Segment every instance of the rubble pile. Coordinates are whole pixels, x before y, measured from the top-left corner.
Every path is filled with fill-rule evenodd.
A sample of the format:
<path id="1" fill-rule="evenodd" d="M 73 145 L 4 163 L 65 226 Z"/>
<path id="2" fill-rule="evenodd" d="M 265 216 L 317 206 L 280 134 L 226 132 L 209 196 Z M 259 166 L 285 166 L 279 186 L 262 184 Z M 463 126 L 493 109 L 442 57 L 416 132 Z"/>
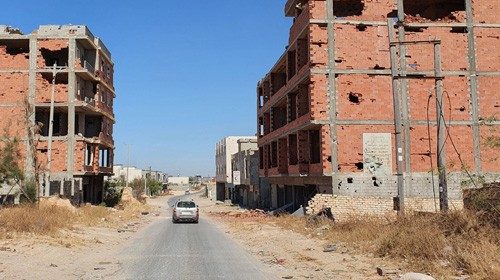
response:
<path id="1" fill-rule="evenodd" d="M 257 209 L 253 210 L 236 210 L 232 211 L 214 212 L 210 212 L 211 215 L 219 217 L 232 218 L 266 218 L 271 216 L 268 213 L 263 210 Z"/>
<path id="2" fill-rule="evenodd" d="M 66 199 L 59 198 L 58 196 L 53 196 L 46 198 L 42 198 L 40 201 L 40 205 L 44 207 L 50 207 L 54 206 L 67 209 L 68 210 L 72 212 L 77 212 L 76 207 L 75 207 L 71 204 L 70 200 Z"/>

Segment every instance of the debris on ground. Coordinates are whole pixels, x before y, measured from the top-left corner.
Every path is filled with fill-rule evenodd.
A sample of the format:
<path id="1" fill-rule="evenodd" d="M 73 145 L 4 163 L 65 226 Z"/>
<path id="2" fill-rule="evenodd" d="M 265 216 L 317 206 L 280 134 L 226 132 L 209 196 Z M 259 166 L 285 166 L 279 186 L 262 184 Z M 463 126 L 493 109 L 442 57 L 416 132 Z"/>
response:
<path id="1" fill-rule="evenodd" d="M 403 275 L 398 279 L 403 280 L 434 280 L 436 279 L 428 275 L 420 273 L 411 272 Z"/>
<path id="2" fill-rule="evenodd" d="M 60 207 L 68 210 L 74 213 L 78 210 L 74 207 L 68 199 L 59 198 L 58 196 L 51 196 L 47 198 L 41 198 L 40 201 L 40 206 L 52 207 L 53 206 Z"/>
<path id="3" fill-rule="evenodd" d="M 243 209 L 241 210 L 226 211 L 220 212 L 209 212 L 210 215 L 218 217 L 237 218 L 266 218 L 271 216 L 268 213 L 263 210 L 259 209 L 249 210 Z"/>
<path id="4" fill-rule="evenodd" d="M 400 273 L 400 270 L 396 269 L 390 269 L 382 267 L 377 267 L 376 269 L 379 276 L 396 275 Z"/>
<path id="5" fill-rule="evenodd" d="M 337 249 L 336 245 L 330 244 L 331 245 L 326 245 L 323 250 L 323 252 L 333 252 L 337 250 Z"/>

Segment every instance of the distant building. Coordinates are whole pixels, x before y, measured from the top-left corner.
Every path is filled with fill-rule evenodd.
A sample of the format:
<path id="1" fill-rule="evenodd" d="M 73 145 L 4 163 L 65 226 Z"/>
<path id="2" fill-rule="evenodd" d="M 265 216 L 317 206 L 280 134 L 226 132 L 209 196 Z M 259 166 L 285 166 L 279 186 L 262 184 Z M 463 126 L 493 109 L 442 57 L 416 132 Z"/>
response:
<path id="1" fill-rule="evenodd" d="M 258 138 L 254 136 L 232 136 L 221 139 L 216 145 L 216 199 L 222 201 L 227 199 L 231 199 L 233 196 L 234 187 L 232 177 L 233 175 L 231 165 L 232 167 L 232 155 L 239 152 L 238 140 L 255 140 Z"/>
<path id="2" fill-rule="evenodd" d="M 177 185 L 189 185 L 189 177 L 175 177 L 171 176 L 173 177 L 168 177 L 168 184 Z"/>
<path id="3" fill-rule="evenodd" d="M 135 180 L 136 179 L 142 179 L 143 177 L 143 170 L 132 166 L 128 167 L 123 165 L 116 165 L 113 167 L 113 171 L 114 175 L 110 178 L 118 180 L 121 178 L 129 183 Z"/>
<path id="4" fill-rule="evenodd" d="M 232 155 L 232 166 L 234 190 L 234 194 L 232 198 L 233 203 L 237 203 L 244 207 L 248 207 L 253 208 L 258 206 L 259 186 L 259 156 L 258 152 L 257 139 L 241 139 L 237 141 L 238 145 L 238 152 Z"/>
<path id="5" fill-rule="evenodd" d="M 165 172 L 159 171 L 143 170 L 143 174 L 142 175 L 148 178 L 159 182 L 165 185 L 168 183 L 168 176 Z"/>

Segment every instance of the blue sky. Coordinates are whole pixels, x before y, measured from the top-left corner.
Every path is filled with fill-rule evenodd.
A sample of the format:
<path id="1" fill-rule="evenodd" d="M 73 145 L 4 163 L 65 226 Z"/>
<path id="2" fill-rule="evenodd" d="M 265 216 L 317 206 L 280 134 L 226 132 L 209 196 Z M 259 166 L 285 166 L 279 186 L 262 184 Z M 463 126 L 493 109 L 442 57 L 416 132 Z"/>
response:
<path id="1" fill-rule="evenodd" d="M 285 0 L 254 0 L 250 1 L 230 0 L 170 0 L 114 1 L 90 0 L 80 1 L 48 0 L 42 1 L 27 0 L 19 2 L 11 2 L 0 9 L 0 23 L 18 27 L 27 34 L 42 24 L 86 24 L 94 34 L 103 40 L 112 53 L 115 64 L 115 85 L 117 96 L 115 103 L 116 124 L 114 130 L 116 150 L 115 163 L 127 163 L 126 144 L 130 145 L 130 160 L 133 165 L 167 171 L 171 174 L 196 175 L 214 175 L 214 145 L 220 138 L 230 135 L 254 135 L 256 131 L 256 83 L 272 66 L 283 52 L 286 45 L 291 20 L 284 17 L 283 8 Z"/>

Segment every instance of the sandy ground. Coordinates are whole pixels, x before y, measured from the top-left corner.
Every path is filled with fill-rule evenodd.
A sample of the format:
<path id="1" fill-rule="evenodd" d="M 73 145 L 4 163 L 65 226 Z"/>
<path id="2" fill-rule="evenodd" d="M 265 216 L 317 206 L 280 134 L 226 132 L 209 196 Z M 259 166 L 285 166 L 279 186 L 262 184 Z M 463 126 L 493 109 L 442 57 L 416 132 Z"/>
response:
<path id="1" fill-rule="evenodd" d="M 215 215 L 210 213 L 233 211 L 238 211 L 238 207 L 223 205 L 216 205 L 211 201 L 205 198 L 198 198 L 197 200 L 208 219 L 215 223 L 235 240 L 264 263 L 282 279 L 393 279 L 397 275 L 381 276 L 377 275 L 377 266 L 392 271 L 396 269 L 397 265 L 386 260 L 367 255 L 358 254 L 351 248 L 344 244 L 326 244 L 324 240 L 317 238 L 304 236 L 298 233 L 283 229 L 266 220 L 258 217 L 254 218 L 240 218 Z M 323 252 L 326 245 L 335 245 L 336 249 L 334 252 Z"/>
<path id="2" fill-rule="evenodd" d="M 143 215 L 137 220 L 126 222 L 117 226 L 89 228 L 85 227 L 78 227 L 60 234 L 56 237 L 46 237 L 31 235 L 19 235 L 9 239 L 0 240 L 0 279 L 105 279 L 113 275 L 122 269 L 122 265 L 117 256 L 117 252 L 122 249 L 125 244 L 134 237 L 136 233 L 144 228 L 152 222 L 158 219 L 161 212 L 161 208 L 156 208 L 147 215 Z M 157 206 L 153 201 L 152 205 Z"/>
<path id="3" fill-rule="evenodd" d="M 129 222 L 118 227 L 92 228 L 79 228 L 63 233 L 58 237 L 20 236 L 5 240 L 0 240 L 0 279 L 103 279 L 112 278 L 124 269 L 119 253 L 139 234 L 149 225 L 166 215 L 166 197 L 151 199 L 148 203 L 154 207 L 155 211 L 141 217 L 137 221 Z M 286 279 L 389 279 L 377 275 L 376 270 L 377 266 L 388 267 L 397 267 L 384 260 L 355 253 L 352 249 L 344 245 L 336 244 L 336 251 L 327 253 L 322 251 L 326 243 L 318 238 L 307 237 L 297 233 L 284 230 L 268 222 L 257 219 L 244 219 L 214 215 L 210 213 L 233 211 L 238 209 L 231 206 L 216 204 L 212 201 L 197 194 L 192 195 L 199 205 L 202 217 L 215 225 L 263 263 L 267 269 L 279 278 Z M 183 194 L 183 191 L 177 191 L 175 195 Z"/>

